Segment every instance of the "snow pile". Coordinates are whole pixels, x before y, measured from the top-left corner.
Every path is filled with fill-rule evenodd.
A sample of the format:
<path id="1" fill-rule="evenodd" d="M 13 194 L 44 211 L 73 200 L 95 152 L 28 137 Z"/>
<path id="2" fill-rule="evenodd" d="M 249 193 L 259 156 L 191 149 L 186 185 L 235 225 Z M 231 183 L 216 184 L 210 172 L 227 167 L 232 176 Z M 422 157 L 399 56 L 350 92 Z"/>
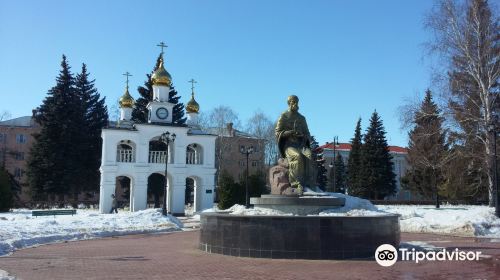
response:
<path id="1" fill-rule="evenodd" d="M 429 233 L 450 234 L 464 236 L 480 236 L 485 237 L 500 238 L 500 219 L 495 216 L 493 208 L 485 206 L 476 206 L 464 205 L 452 206 L 446 205 L 441 208 L 437 209 L 432 206 L 393 205 L 378 205 L 378 209 L 391 213 L 400 214 L 400 226 L 402 232 Z"/>
<path id="2" fill-rule="evenodd" d="M 325 210 L 316 215 L 308 215 L 311 216 L 361 216 L 386 215 L 390 213 L 379 210 L 368 200 L 339 193 L 329 193 L 309 191 L 305 193 L 309 196 L 303 197 L 303 199 L 307 199 L 307 197 L 313 197 L 317 196 L 320 197 L 331 196 L 345 198 L 345 205 L 342 207 Z M 288 213 L 273 209 L 255 208 L 246 209 L 244 205 L 239 205 L 237 204 L 225 210 L 221 210 L 215 207 L 202 212 L 211 212 L 228 213 L 234 215 L 247 215 L 251 216 L 256 215 L 274 215 L 289 216 L 294 214 Z"/>
<path id="3" fill-rule="evenodd" d="M 7 254 L 17 249 L 35 246 L 43 244 L 66 241 L 90 239 L 102 237 L 143 233 L 173 231 L 178 230 L 182 227 L 182 223 L 176 218 L 172 216 L 166 217 L 162 215 L 161 209 L 151 209 L 134 212 L 126 212 L 122 211 L 117 214 L 99 214 L 97 210 L 77 210 L 77 214 L 73 216 L 53 216 L 31 217 L 31 210 L 20 209 L 7 213 L 0 213 L 0 256 Z"/>
<path id="4" fill-rule="evenodd" d="M 216 207 L 215 205 L 213 208 L 202 211 L 204 213 L 210 212 L 225 213 L 233 215 L 248 215 L 250 216 L 261 215 L 265 216 L 270 215 L 285 215 L 289 216 L 293 214 L 289 213 L 285 213 L 281 211 L 277 210 L 269 209 L 256 209 L 252 208 L 246 209 L 244 205 L 243 205 L 236 204 L 231 207 L 227 209 L 223 210 Z M 200 220 L 199 215 L 194 215 L 192 218 Z"/>
<path id="5" fill-rule="evenodd" d="M 328 193 L 329 195 L 342 198 L 345 198 L 345 204 L 343 207 L 325 210 L 319 213 L 319 216 L 374 216 L 387 215 L 388 213 L 380 210 L 376 207 L 368 200 L 340 193 Z"/>
<path id="6" fill-rule="evenodd" d="M 285 213 L 281 211 L 272 209 L 262 209 L 264 208 L 254 209 L 255 208 L 246 209 L 244 205 L 240 205 L 236 204 L 229 208 L 230 214 L 235 215 L 250 215 L 248 216 L 262 215 L 266 216 L 281 215 L 289 216 L 293 214 L 290 213 Z"/>

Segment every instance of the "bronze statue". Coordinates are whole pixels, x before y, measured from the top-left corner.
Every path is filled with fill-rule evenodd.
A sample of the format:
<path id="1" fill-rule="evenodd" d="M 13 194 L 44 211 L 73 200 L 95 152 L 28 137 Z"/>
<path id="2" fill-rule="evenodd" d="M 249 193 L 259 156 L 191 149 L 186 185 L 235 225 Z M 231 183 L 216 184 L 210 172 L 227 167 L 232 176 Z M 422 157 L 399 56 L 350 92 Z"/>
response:
<path id="1" fill-rule="evenodd" d="M 296 194 L 300 195 L 304 192 L 304 187 L 308 186 L 311 187 L 314 182 L 312 174 L 310 140 L 310 135 L 305 117 L 298 112 L 298 104 L 299 100 L 297 96 L 291 94 L 287 101 L 289 109 L 280 115 L 276 127 L 275 132 L 281 156 L 287 159 L 288 163 L 288 174 L 290 186 L 296 189 Z"/>

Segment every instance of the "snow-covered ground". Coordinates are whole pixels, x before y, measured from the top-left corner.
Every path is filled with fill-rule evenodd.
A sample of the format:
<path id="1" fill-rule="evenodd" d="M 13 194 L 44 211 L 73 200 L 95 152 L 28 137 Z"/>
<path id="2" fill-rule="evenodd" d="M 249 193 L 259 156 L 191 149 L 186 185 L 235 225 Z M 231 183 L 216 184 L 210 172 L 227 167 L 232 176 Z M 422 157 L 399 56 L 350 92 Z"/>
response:
<path id="1" fill-rule="evenodd" d="M 197 228 L 198 214 L 188 218 L 182 218 L 185 225 L 178 219 L 172 216 L 164 217 L 159 209 L 151 209 L 135 212 L 121 211 L 117 214 L 99 214 L 97 210 L 78 209 L 76 216 L 63 216 L 31 217 L 31 210 L 21 209 L 6 213 L 0 213 L 0 256 L 8 254 L 15 250 L 50 243 L 131 234 L 175 231 L 190 228 Z M 433 233 L 466 236 L 487 237 L 500 239 L 500 219 L 494 215 L 494 209 L 486 206 L 474 206 L 464 205 L 454 206 L 444 205 L 439 209 L 429 206 L 397 205 L 386 206 L 380 205 L 376 206 L 366 200 L 341 194 L 333 194 L 347 198 L 344 207 L 322 211 L 319 216 L 352 216 L 385 215 L 391 213 L 400 215 L 401 232 L 424 233 Z M 274 210 L 256 209 L 246 209 L 241 205 L 236 205 L 223 212 L 240 215 L 292 215 Z M 221 211 L 217 209 L 210 209 L 205 211 Z"/>
<path id="2" fill-rule="evenodd" d="M 378 204 L 377 208 L 381 211 L 392 213 L 400 214 L 400 227 L 402 232 L 447 234 L 465 236 L 500 238 L 500 219 L 495 216 L 494 208 L 485 206 L 458 205 L 457 206 L 443 205 L 438 209 L 432 206 L 390 205 L 383 206 Z"/>
<path id="3" fill-rule="evenodd" d="M 458 206 L 443 205 L 438 209 L 430 205 L 423 206 L 407 205 L 373 205 L 370 201 L 338 193 L 329 193 L 332 195 L 346 198 L 344 207 L 321 211 L 318 215 L 323 216 L 368 216 L 394 214 L 400 214 L 400 224 L 401 232 L 418 233 L 430 233 L 454 235 L 460 236 L 500 238 L 500 219 L 495 216 L 493 208 L 485 206 L 457 205 Z M 236 205 L 224 211 L 231 214 L 242 215 L 293 215 L 291 214 L 269 209 L 246 209 L 241 205 Z M 207 211 L 215 211 L 211 209 Z"/>
<path id="4" fill-rule="evenodd" d="M 66 241 L 90 239 L 102 237 L 141 233 L 162 232 L 180 230 L 182 223 L 176 218 L 172 216 L 167 217 L 163 216 L 160 209 L 151 209 L 135 212 L 121 211 L 117 214 L 99 214 L 97 210 L 86 210 L 78 209 L 76 215 L 72 216 L 55 216 L 32 217 L 31 210 L 23 209 L 19 209 L 12 212 L 4 213 L 0 213 L 0 256 L 7 254 L 18 249 L 35 246 L 43 244 Z"/>

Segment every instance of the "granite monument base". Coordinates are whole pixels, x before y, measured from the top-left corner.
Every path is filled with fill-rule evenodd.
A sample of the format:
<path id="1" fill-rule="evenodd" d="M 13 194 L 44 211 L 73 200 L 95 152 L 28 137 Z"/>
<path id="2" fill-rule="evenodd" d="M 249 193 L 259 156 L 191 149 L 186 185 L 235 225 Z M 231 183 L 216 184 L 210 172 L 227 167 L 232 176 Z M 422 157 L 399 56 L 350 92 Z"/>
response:
<path id="1" fill-rule="evenodd" d="M 400 240 L 399 216 L 391 214 L 380 216 L 266 216 L 253 216 L 233 215 L 226 213 L 202 213 L 199 249 L 211 253 L 242 257 L 292 259 L 338 259 L 371 258 L 379 245 L 384 244 L 390 244 L 398 248 Z"/>
<path id="2" fill-rule="evenodd" d="M 254 209 L 271 209 L 281 211 L 285 213 L 290 213 L 296 215 L 304 215 L 317 214 L 323 210 L 337 208 L 341 207 L 345 205 L 345 198 L 330 196 L 294 196 L 272 195 L 263 195 L 260 197 L 254 197 L 250 198 L 250 204 L 254 205 Z"/>

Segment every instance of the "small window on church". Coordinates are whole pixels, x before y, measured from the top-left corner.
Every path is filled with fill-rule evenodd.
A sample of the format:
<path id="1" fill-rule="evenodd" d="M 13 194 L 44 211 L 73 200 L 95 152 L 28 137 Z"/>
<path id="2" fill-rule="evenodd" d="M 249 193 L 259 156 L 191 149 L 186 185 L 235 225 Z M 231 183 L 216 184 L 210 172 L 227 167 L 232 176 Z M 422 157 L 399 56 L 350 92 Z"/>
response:
<path id="1" fill-rule="evenodd" d="M 7 135 L 4 133 L 0 133 L 0 143 L 4 143 L 8 142 L 6 141 L 7 139 Z"/>

